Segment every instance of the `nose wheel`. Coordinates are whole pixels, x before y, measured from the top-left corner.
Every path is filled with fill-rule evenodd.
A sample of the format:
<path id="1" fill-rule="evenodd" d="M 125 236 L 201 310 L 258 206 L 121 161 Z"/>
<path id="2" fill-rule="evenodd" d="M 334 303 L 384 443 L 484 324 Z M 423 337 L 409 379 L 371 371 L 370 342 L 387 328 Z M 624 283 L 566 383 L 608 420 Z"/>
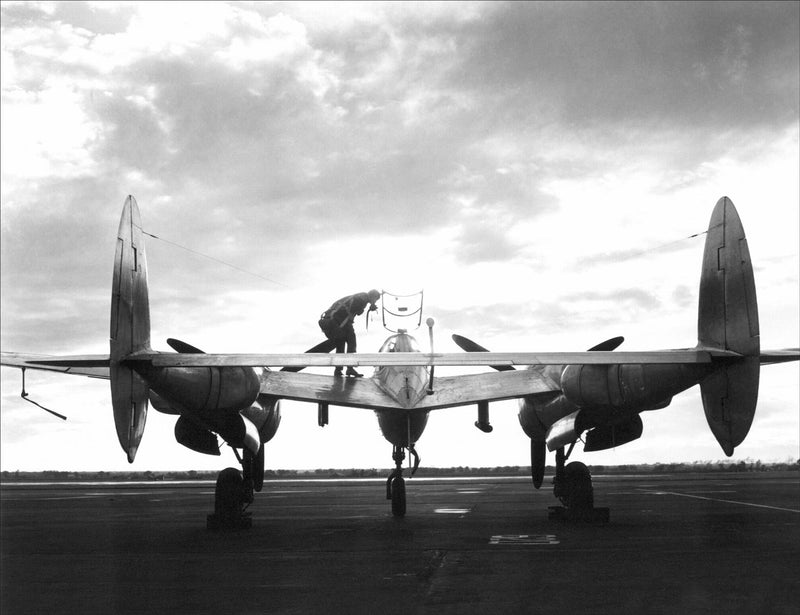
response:
<path id="1" fill-rule="evenodd" d="M 405 459 L 405 448 L 401 446 L 393 446 L 393 458 L 396 466 L 387 479 L 387 500 L 391 500 L 391 506 L 392 514 L 396 517 L 404 517 L 406 513 L 406 495 L 405 480 L 403 476 L 403 471 L 402 464 Z M 407 448 L 415 461 L 412 470 L 412 477 L 419 466 L 420 460 L 419 456 L 412 445 Z"/>
<path id="2" fill-rule="evenodd" d="M 405 481 L 402 474 L 394 474 L 390 476 L 387 496 L 391 501 L 392 514 L 396 517 L 404 517 L 406 513 L 406 496 Z"/>

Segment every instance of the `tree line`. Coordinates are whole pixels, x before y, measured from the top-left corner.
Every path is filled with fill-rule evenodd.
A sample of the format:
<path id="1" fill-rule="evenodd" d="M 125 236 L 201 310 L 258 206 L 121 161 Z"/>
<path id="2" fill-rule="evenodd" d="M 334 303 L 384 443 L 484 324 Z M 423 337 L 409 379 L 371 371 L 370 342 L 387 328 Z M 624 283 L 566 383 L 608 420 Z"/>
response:
<path id="1" fill-rule="evenodd" d="M 164 471 L 65 471 L 61 470 L 27 471 L 0 471 L 0 482 L 6 483 L 21 482 L 117 481 L 204 480 L 216 480 L 217 471 L 174 470 Z M 702 461 L 670 463 L 606 465 L 592 465 L 590 469 L 594 475 L 605 474 L 712 473 L 717 472 L 755 472 L 800 471 L 800 460 L 764 463 L 760 460 L 747 459 L 739 461 Z M 352 469 L 339 469 L 329 468 L 309 470 L 279 469 L 265 471 L 265 480 L 316 478 L 320 479 L 385 478 L 390 473 L 390 468 Z M 530 466 L 471 467 L 467 465 L 447 468 L 420 468 L 415 475 L 419 477 L 502 476 L 530 476 Z M 547 466 L 546 473 L 552 475 L 555 471 L 553 466 Z"/>

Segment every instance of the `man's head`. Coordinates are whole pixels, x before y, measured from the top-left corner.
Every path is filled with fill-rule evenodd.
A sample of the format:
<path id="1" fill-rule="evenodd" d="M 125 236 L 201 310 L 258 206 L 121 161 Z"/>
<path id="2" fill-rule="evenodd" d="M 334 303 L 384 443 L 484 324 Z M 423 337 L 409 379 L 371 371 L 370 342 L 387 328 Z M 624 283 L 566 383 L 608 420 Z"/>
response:
<path id="1" fill-rule="evenodd" d="M 373 306 L 375 305 L 379 298 L 380 298 L 381 294 L 378 290 L 374 289 L 368 291 L 367 295 L 370 302 Z"/>

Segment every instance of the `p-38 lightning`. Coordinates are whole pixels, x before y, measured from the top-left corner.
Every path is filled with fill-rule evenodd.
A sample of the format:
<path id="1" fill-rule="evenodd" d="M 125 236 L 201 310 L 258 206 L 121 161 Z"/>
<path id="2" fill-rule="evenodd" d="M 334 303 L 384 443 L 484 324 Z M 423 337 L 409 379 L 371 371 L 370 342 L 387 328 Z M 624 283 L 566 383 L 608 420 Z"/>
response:
<path id="1" fill-rule="evenodd" d="M 178 442 L 200 453 L 220 455 L 219 438 L 232 447 L 242 469 L 227 468 L 218 475 L 214 514 L 209 516 L 209 527 L 248 526 L 251 518 L 246 510 L 264 484 L 264 445 L 272 439 L 280 424 L 280 399 L 317 403 L 319 425 L 327 424 L 329 405 L 374 410 L 383 436 L 392 444 L 395 467 L 387 479 L 386 493 L 395 517 L 407 513 L 403 464 L 408 450 L 418 464 L 415 448 L 432 410 L 476 404 L 478 429 L 490 432 L 489 401 L 519 399 L 519 422 L 530 439 L 532 481 L 537 490 L 542 485 L 547 451 L 555 451 L 554 495 L 563 503 L 562 514 L 579 518 L 593 513 L 592 477 L 583 462 L 565 463 L 578 440 L 584 440 L 584 451 L 597 451 L 619 446 L 642 436 L 641 412 L 665 408 L 677 394 L 699 383 L 706 419 L 713 434 L 728 457 L 747 435 L 756 409 L 760 365 L 800 360 L 800 349 L 761 351 L 753 269 L 742 224 L 732 202 L 725 196 L 716 203 L 708 227 L 700 279 L 697 345 L 693 348 L 642 352 L 614 352 L 623 338 L 614 338 L 583 352 L 491 352 L 465 337 L 452 336 L 465 353 L 423 353 L 410 333 L 400 330 L 386 340 L 378 353 L 326 354 L 321 345 L 299 354 L 206 354 L 183 341 L 167 340 L 176 353 L 153 352 L 150 345 L 150 319 L 144 235 L 136 200 L 128 195 L 121 216 L 114 262 L 110 323 L 110 354 L 51 357 L 4 351 L 0 364 L 23 369 L 35 369 L 109 379 L 117 437 L 130 462 L 134 461 L 143 433 L 149 403 L 160 412 L 177 415 L 174 434 Z M 375 374 L 369 378 L 347 378 L 299 372 L 310 366 L 375 366 Z M 487 366 L 488 373 L 434 377 L 435 366 Z"/>

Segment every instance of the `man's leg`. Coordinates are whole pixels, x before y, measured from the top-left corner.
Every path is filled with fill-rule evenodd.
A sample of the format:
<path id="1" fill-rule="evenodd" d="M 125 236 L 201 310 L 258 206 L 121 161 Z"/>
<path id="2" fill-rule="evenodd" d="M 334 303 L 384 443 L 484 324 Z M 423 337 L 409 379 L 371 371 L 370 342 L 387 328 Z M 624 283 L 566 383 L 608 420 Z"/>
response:
<path id="1" fill-rule="evenodd" d="M 348 353 L 356 353 L 356 335 L 352 323 L 343 328 L 343 332 L 345 336 L 345 339 Z"/>
<path id="2" fill-rule="evenodd" d="M 352 324 L 348 324 L 344 329 L 347 349 L 348 354 L 356 352 L 356 336 Z M 352 366 L 347 368 L 346 374 L 349 376 L 360 377 L 363 376 L 355 370 Z"/>
<path id="3" fill-rule="evenodd" d="M 336 345 L 335 347 L 336 353 L 345 353 L 346 338 L 344 336 L 340 336 L 335 339 Z M 343 367 L 337 366 L 334 371 L 334 376 L 341 376 Z"/>

